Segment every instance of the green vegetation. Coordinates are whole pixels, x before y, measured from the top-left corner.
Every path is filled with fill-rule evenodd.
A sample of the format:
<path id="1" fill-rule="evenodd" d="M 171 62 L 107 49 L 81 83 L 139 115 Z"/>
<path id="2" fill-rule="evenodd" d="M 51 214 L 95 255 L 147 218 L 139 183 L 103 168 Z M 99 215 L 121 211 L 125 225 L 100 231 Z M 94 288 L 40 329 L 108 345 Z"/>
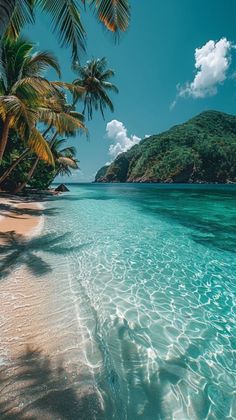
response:
<path id="1" fill-rule="evenodd" d="M 76 111 L 76 106 L 80 104 L 84 111 L 88 108 L 88 117 L 92 118 L 93 110 L 100 111 L 104 116 L 104 110 L 107 104 L 112 111 L 113 105 L 106 91 L 118 89 L 108 81 L 115 73 L 106 67 L 106 59 L 88 61 L 84 67 L 79 66 L 79 75 L 83 75 L 72 83 L 58 81 L 50 81 L 46 79 L 44 74 L 47 67 L 52 67 L 60 77 L 60 67 L 56 58 L 48 52 L 35 52 L 33 44 L 20 37 L 15 40 L 4 38 L 1 49 L 2 67 L 0 75 L 0 189 L 16 193 L 21 192 L 27 185 L 36 188 L 47 188 L 55 177 L 59 174 L 70 174 L 70 169 L 78 169 L 75 152 L 72 147 L 65 145 L 61 151 L 60 147 L 65 139 L 87 130 L 84 124 L 84 114 Z M 72 104 L 68 103 L 66 92 L 70 93 Z M 88 73 L 88 69 L 94 69 L 92 74 Z"/>
<path id="2" fill-rule="evenodd" d="M 33 55 L 33 45 L 23 39 L 19 38 L 15 41 L 5 39 L 2 46 L 2 61 L 3 63 L 0 78 L 0 116 L 3 122 L 0 138 L 0 161 L 2 160 L 9 137 L 9 131 L 11 128 L 15 130 L 20 138 L 24 139 L 28 142 L 28 146 L 33 150 L 37 144 L 36 148 L 42 150 L 41 157 L 50 163 L 54 162 L 49 148 L 40 133 L 36 128 L 37 121 L 40 120 L 41 109 L 48 106 L 47 98 L 56 97 L 57 91 L 50 82 L 42 76 L 43 70 L 49 67 L 53 67 L 60 76 L 60 71 L 58 62 L 53 56 L 46 52 L 39 52 Z"/>
<path id="3" fill-rule="evenodd" d="M 119 155 L 111 165 L 101 168 L 98 172 L 95 179 L 96 182 L 164 182 L 168 183 L 172 182 L 187 183 L 215 182 L 219 183 L 236 182 L 236 117 L 219 112 L 213 111 L 209 111 L 203 113 L 183 124 L 173 127 L 168 131 L 158 135 L 155 135 L 143 140 L 128 151 Z"/>
<path id="4" fill-rule="evenodd" d="M 81 19 L 81 9 L 85 9 L 86 2 L 93 11 L 94 11 L 99 21 L 110 31 L 116 34 L 127 29 L 129 23 L 130 15 L 129 0 L 0 0 L 0 39 L 6 34 L 14 40 L 18 37 L 23 26 L 27 23 L 33 23 L 35 19 L 35 12 L 37 8 L 50 15 L 52 24 L 52 30 L 57 33 L 61 45 L 71 47 L 73 61 L 80 61 L 79 56 L 81 51 L 85 50 L 86 32 Z"/>
<path id="5" fill-rule="evenodd" d="M 107 63 L 105 58 L 88 61 L 85 66 L 80 65 L 80 52 L 85 50 L 86 32 L 81 19 L 81 10 L 86 11 L 86 2 L 95 13 L 99 21 L 110 31 L 117 35 L 128 28 L 130 16 L 129 0 L 0 0 L 0 190 L 19 193 L 27 186 L 43 189 L 48 187 L 54 178 L 59 174 L 70 174 L 70 169 L 78 169 L 75 148 L 63 144 L 66 139 L 83 131 L 88 132 L 84 122 L 86 113 L 88 120 L 92 119 L 93 111 L 99 111 L 104 118 L 104 111 L 107 106 L 113 112 L 113 104 L 109 95 L 109 91 L 118 92 L 117 87 L 110 82 L 110 78 L 114 76 L 113 70 L 107 69 Z M 36 9 L 48 14 L 51 18 L 53 32 L 57 33 L 61 46 L 70 47 L 72 55 L 71 65 L 77 76 L 76 80 L 72 83 L 61 81 L 49 81 L 44 74 L 48 68 L 53 68 L 60 79 L 61 75 L 59 63 L 54 55 L 47 51 L 35 51 L 34 44 L 21 37 L 21 31 L 25 24 L 35 22 Z M 78 112 L 76 108 L 79 103 L 82 108 L 82 113 Z"/>
<path id="6" fill-rule="evenodd" d="M 95 59 L 90 61 L 84 66 L 74 66 L 74 70 L 78 73 L 79 78 L 73 82 L 75 86 L 84 88 L 86 91 L 84 99 L 84 105 L 83 114 L 87 113 L 88 119 L 91 120 L 93 116 L 93 109 L 98 110 L 99 109 L 104 119 L 104 110 L 107 106 L 113 113 L 114 109 L 111 99 L 106 92 L 112 91 L 118 93 L 117 87 L 109 81 L 114 75 L 114 71 L 110 69 L 107 69 L 107 62 L 104 57 L 101 59 Z M 75 103 L 77 99 L 76 90 L 75 92 Z"/>

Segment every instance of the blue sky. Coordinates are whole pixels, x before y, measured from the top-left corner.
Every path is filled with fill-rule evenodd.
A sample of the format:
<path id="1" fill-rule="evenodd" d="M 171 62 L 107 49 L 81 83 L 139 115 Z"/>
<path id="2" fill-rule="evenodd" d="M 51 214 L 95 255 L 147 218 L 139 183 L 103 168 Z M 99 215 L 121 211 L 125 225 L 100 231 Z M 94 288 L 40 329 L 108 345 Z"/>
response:
<path id="1" fill-rule="evenodd" d="M 115 44 L 113 38 L 98 23 L 89 10 L 82 16 L 87 32 L 87 55 L 81 58 L 82 63 L 93 57 L 106 57 L 110 68 L 115 69 L 116 75 L 113 81 L 118 86 L 120 93 L 112 97 L 115 107 L 115 113 L 106 112 L 105 122 L 99 114 L 94 114 L 94 120 L 87 124 L 90 134 L 89 142 L 83 135 L 69 140 L 71 144 L 76 145 L 80 162 L 81 171 L 76 171 L 70 181 L 84 182 L 93 180 L 97 170 L 113 158 L 120 148 L 127 147 L 145 136 L 158 133 L 184 121 L 207 109 L 214 109 L 235 114 L 236 104 L 236 51 L 234 47 L 236 40 L 235 18 L 236 6 L 233 1 L 211 0 L 167 0 L 163 1 L 151 0 L 131 0 L 132 16 L 129 30 L 122 37 L 119 44 Z M 26 28 L 27 36 L 39 45 L 41 50 L 51 50 L 57 55 L 62 68 L 63 80 L 70 82 L 76 77 L 71 70 L 70 49 L 60 48 L 56 37 L 49 31 L 50 21 L 44 14 L 38 16 L 36 25 Z M 51 72 L 48 78 L 56 78 Z M 196 57 L 199 68 L 195 69 Z M 200 50 L 195 58 L 196 48 Z M 121 144 L 116 145 L 121 137 Z M 111 123 L 114 119 L 119 122 Z"/>

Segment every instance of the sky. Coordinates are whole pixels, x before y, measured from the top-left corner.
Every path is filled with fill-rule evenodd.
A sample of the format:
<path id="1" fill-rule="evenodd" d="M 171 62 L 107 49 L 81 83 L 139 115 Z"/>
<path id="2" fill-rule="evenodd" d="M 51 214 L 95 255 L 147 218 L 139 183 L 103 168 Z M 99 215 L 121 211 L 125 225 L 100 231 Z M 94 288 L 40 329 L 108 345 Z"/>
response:
<path id="1" fill-rule="evenodd" d="M 115 43 L 112 35 L 103 29 L 89 9 L 82 15 L 87 34 L 87 53 L 81 57 L 81 64 L 92 58 L 107 57 L 108 67 L 115 71 L 113 82 L 119 89 L 119 95 L 113 94 L 112 98 L 115 108 L 114 114 L 107 110 L 104 121 L 100 114 L 94 113 L 93 121 L 88 121 L 89 140 L 83 134 L 68 140 L 68 144 L 76 146 L 78 151 L 77 156 L 80 162 L 80 171 L 75 171 L 70 179 L 58 179 L 58 181 L 81 182 L 93 181 L 96 173 L 103 165 L 110 162 L 121 152 L 126 150 L 146 136 L 157 134 L 185 121 L 203 111 L 212 109 L 235 114 L 236 106 L 236 28 L 235 24 L 236 4 L 233 0 L 182 0 L 131 0 L 131 22 L 128 31 L 122 35 L 119 43 Z M 61 48 L 56 36 L 50 30 L 50 21 L 47 15 L 41 14 L 37 16 L 36 25 L 27 27 L 24 32 L 40 49 L 53 51 L 61 64 L 63 81 L 72 82 L 76 77 L 71 68 L 71 56 L 69 48 Z M 56 75 L 51 70 L 46 76 L 55 81 Z M 82 111 L 82 106 L 78 105 L 77 111 Z"/>

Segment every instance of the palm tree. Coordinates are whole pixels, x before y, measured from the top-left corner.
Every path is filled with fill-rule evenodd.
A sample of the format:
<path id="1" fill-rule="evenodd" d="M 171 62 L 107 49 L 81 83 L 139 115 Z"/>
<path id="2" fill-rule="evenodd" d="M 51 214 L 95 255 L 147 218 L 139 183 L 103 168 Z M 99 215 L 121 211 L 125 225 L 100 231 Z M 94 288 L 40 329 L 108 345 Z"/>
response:
<path id="1" fill-rule="evenodd" d="M 65 141 L 64 139 L 55 139 L 54 143 L 51 150 L 54 157 L 56 169 L 54 175 L 54 176 L 51 182 L 59 175 L 71 175 L 71 169 L 79 169 L 78 162 L 76 158 L 76 149 L 72 146 L 68 146 L 64 147 Z"/>
<path id="2" fill-rule="evenodd" d="M 84 118 L 82 114 L 75 111 L 71 105 L 67 104 L 65 94 L 58 90 L 58 95 L 49 97 L 37 110 L 38 118 L 38 122 L 44 123 L 47 127 L 42 136 L 44 140 L 45 146 L 49 150 L 51 155 L 51 150 L 55 140 L 59 134 L 69 136 L 73 136 L 81 130 L 86 132 L 87 130 L 84 124 Z M 44 159 L 42 144 L 38 143 L 37 141 L 33 141 L 32 135 L 28 141 L 26 149 L 17 157 L 0 177 L 0 187 L 19 164 L 30 154 L 35 153 L 38 159 L 34 163 L 28 174 L 27 183 L 33 175 L 36 169 L 40 159 Z M 60 86 L 70 88 L 73 94 L 75 91 L 73 85 L 61 82 L 51 82 L 58 89 Z M 53 131 L 51 141 L 47 142 L 45 139 L 48 133 Z M 76 88 L 77 96 L 81 93 L 80 89 Z"/>
<path id="3" fill-rule="evenodd" d="M 3 121 L 3 127 L 0 140 L 0 161 L 1 163 L 8 140 L 10 128 L 14 128 L 18 133 L 21 138 L 30 140 L 32 144 L 37 144 L 36 140 L 43 142 L 43 139 L 39 132 L 37 136 L 36 124 L 38 119 L 38 108 L 43 105 L 48 97 L 57 95 L 56 88 L 46 79 L 42 75 L 44 70 L 48 67 L 52 67 L 60 77 L 60 70 L 59 65 L 55 57 L 48 52 L 39 52 L 33 55 L 33 44 L 19 37 L 15 42 L 5 38 L 2 47 L 2 70 L 0 74 L 0 116 Z M 51 156 L 48 156 L 49 160 L 53 160 Z"/>
<path id="4" fill-rule="evenodd" d="M 72 159 L 73 157 L 72 148 L 64 148 L 63 153 L 67 152 L 67 156 L 63 155 L 57 156 L 58 147 L 60 143 L 57 139 L 58 134 L 64 134 L 67 136 L 74 136 L 78 132 L 82 130 L 87 131 L 82 121 L 84 120 L 83 115 L 73 110 L 72 107 L 66 104 L 64 96 L 62 94 L 60 103 L 56 103 L 57 108 L 39 108 L 39 120 L 48 125 L 46 132 L 54 127 L 56 131 L 53 133 L 52 138 L 48 141 L 48 145 L 52 154 L 54 163 L 56 157 L 57 167 L 61 170 L 66 169 L 70 167 L 77 168 L 76 161 Z M 17 193 L 21 192 L 34 175 L 40 161 L 40 156 L 36 153 L 37 155 L 24 181 L 18 185 L 14 192 Z M 21 158 L 25 158 L 24 152 Z M 64 98 L 64 103 L 62 99 L 62 98 Z M 9 171 L 7 175 L 9 177 Z"/>
<path id="5" fill-rule="evenodd" d="M 83 115 L 87 110 L 88 119 L 91 120 L 93 115 L 93 109 L 98 110 L 102 113 L 104 119 L 104 110 L 107 106 L 113 113 L 114 109 L 113 104 L 107 92 L 114 91 L 112 92 L 118 93 L 117 87 L 109 81 L 114 75 L 114 71 L 110 69 L 107 69 L 107 62 L 105 58 L 101 59 L 94 59 L 87 62 L 85 66 L 74 66 L 74 69 L 77 73 L 79 77 L 73 82 L 76 87 L 83 87 L 85 91 L 84 100 L 84 104 Z M 78 99 L 77 93 L 75 91 L 74 96 L 74 103 L 76 103 Z"/>
<path id="6" fill-rule="evenodd" d="M 34 20 L 34 12 L 36 5 L 51 16 L 53 32 L 57 32 L 62 46 L 71 46 L 73 61 L 79 61 L 79 52 L 85 48 L 86 33 L 81 20 L 81 6 L 85 6 L 86 1 L 95 12 L 100 22 L 109 30 L 119 35 L 119 31 L 125 31 L 129 25 L 130 13 L 129 0 L 38 0 L 0 0 L 0 40 L 7 30 L 9 35 L 14 36 L 18 36 L 23 25 Z"/>
<path id="7" fill-rule="evenodd" d="M 74 147 L 70 146 L 60 148 L 64 145 L 65 141 L 64 139 L 53 138 L 53 143 L 51 149 L 55 164 L 55 168 L 53 176 L 50 180 L 50 184 L 58 175 L 71 175 L 71 169 L 78 169 L 78 162 L 76 158 L 76 151 Z M 35 175 L 40 159 L 37 157 L 34 161 L 25 179 L 22 183 L 18 185 L 14 192 L 14 193 L 18 193 L 22 191 L 29 182 Z M 49 185 L 45 186 L 48 187 Z"/>

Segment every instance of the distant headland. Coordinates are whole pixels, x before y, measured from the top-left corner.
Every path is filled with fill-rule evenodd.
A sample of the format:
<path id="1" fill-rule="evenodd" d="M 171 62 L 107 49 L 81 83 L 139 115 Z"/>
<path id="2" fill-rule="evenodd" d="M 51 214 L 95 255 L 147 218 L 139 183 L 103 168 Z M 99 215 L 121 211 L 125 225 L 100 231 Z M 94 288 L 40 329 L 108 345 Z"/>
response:
<path id="1" fill-rule="evenodd" d="M 158 135 L 154 135 L 142 140 L 125 153 L 121 153 L 111 164 L 103 167 L 98 171 L 95 178 L 95 182 L 104 182 L 177 183 L 236 183 L 236 116 L 230 115 L 216 111 L 208 111 L 202 113 L 195 117 L 184 123 L 173 127 L 169 130 Z"/>

